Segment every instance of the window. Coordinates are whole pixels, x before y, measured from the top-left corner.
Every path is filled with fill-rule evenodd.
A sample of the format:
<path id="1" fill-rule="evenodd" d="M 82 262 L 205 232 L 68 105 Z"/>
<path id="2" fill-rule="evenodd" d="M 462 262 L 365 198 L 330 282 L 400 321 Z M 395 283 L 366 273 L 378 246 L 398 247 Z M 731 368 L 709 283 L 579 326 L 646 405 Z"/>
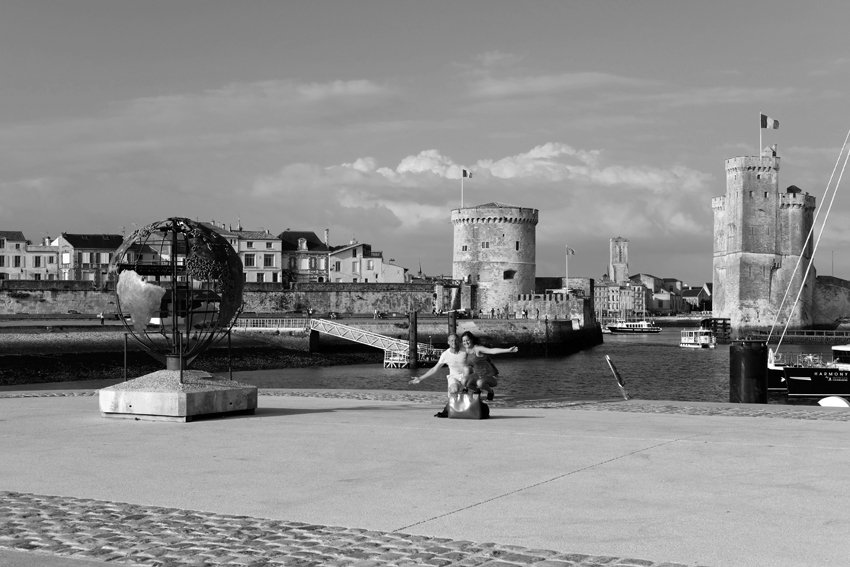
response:
<path id="1" fill-rule="evenodd" d="M 311 257 L 309 260 L 309 269 L 314 270 L 316 269 L 316 259 L 315 257 Z"/>
<path id="2" fill-rule="evenodd" d="M 517 241 L 515 243 L 515 248 L 518 252 L 520 249 L 520 243 L 521 242 Z"/>
<path id="3" fill-rule="evenodd" d="M 352 262 L 352 272 L 355 273 L 359 273 L 359 262 L 355 261 L 356 262 Z"/>
<path id="4" fill-rule="evenodd" d="M 468 246 L 466 245 L 462 245 L 462 251 L 465 252 L 468 250 Z"/>
<path id="5" fill-rule="evenodd" d="M 41 274 L 34 274 L 33 277 L 33 279 L 37 281 L 40 280 L 41 280 Z"/>
<path id="6" fill-rule="evenodd" d="M 356 258 L 357 256 L 357 249 L 355 248 L 356 249 L 352 249 L 352 258 Z"/>
<path id="7" fill-rule="evenodd" d="M 296 269 L 297 263 L 297 259 L 294 257 L 289 257 L 289 268 L 293 270 Z"/>
<path id="8" fill-rule="evenodd" d="M 253 254 L 245 254 L 244 259 L 245 259 L 244 263 L 245 267 L 254 267 L 255 265 L 255 255 Z"/>
<path id="9" fill-rule="evenodd" d="M 257 273 L 256 282 L 259 283 L 263 283 L 264 281 L 264 273 Z"/>
<path id="10" fill-rule="evenodd" d="M 18 255 L 14 256 L 14 267 L 19 268 L 21 267 L 21 256 L 16 256 Z"/>
<path id="11" fill-rule="evenodd" d="M 266 242 L 266 249 L 272 249 L 273 247 L 273 243 L 271 242 Z"/>
<path id="12" fill-rule="evenodd" d="M 248 249 L 252 249 L 253 247 L 253 242 L 251 241 L 247 241 L 246 246 Z"/>
<path id="13" fill-rule="evenodd" d="M 515 270 L 507 270 L 503 272 L 503 279 L 506 280 L 510 280 L 514 279 L 516 272 Z"/>
<path id="14" fill-rule="evenodd" d="M 335 263 L 334 261 L 334 271 L 338 271 L 337 272 L 341 271 L 341 263 L 340 261 L 336 261 Z"/>
<path id="15" fill-rule="evenodd" d="M 68 252 L 63 252 L 62 255 L 62 263 L 65 264 L 70 264 L 71 262 L 71 254 Z"/>
<path id="16" fill-rule="evenodd" d="M 5 256 L 0 255 L 0 267 L 5 267 Z"/>
<path id="17" fill-rule="evenodd" d="M 481 243 L 481 248 L 484 249 L 489 249 L 490 245 L 491 244 L 487 241 Z"/>
<path id="18" fill-rule="evenodd" d="M 367 270 L 374 270 L 374 261 L 372 260 L 367 260 Z"/>
<path id="19" fill-rule="evenodd" d="M 278 281 L 278 276 L 277 272 L 273 272 L 275 273 L 272 273 L 272 281 L 273 283 L 277 283 Z"/>
<path id="20" fill-rule="evenodd" d="M 264 254 L 263 259 L 263 266 L 268 268 L 269 267 L 274 267 L 274 255 L 272 254 Z"/>
<path id="21" fill-rule="evenodd" d="M 54 257 L 52 256 L 48 256 L 48 260 L 47 263 L 50 264 L 54 264 Z"/>
<path id="22" fill-rule="evenodd" d="M 41 256 L 34 256 L 33 261 L 33 267 L 38 268 L 42 267 L 42 260 Z"/>

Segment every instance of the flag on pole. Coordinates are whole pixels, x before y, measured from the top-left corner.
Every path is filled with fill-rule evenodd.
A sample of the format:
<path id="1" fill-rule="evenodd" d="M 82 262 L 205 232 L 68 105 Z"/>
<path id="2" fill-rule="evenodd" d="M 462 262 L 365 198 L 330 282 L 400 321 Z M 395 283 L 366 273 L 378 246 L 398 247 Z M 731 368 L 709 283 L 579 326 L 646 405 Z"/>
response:
<path id="1" fill-rule="evenodd" d="M 761 129 L 779 129 L 779 120 L 773 119 L 768 116 L 764 114 L 760 114 Z"/>
<path id="2" fill-rule="evenodd" d="M 566 254 L 569 255 L 575 255 L 575 250 L 567 246 L 566 249 Z"/>
<path id="3" fill-rule="evenodd" d="M 463 169 L 463 171 L 462 176 L 465 178 L 472 178 L 472 172 L 466 169 Z"/>

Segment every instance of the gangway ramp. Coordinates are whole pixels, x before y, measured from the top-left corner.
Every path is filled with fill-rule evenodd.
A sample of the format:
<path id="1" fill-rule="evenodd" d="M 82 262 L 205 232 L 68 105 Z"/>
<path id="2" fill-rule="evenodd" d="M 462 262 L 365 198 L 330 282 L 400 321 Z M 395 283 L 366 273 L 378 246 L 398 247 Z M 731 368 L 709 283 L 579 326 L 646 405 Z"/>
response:
<path id="1" fill-rule="evenodd" d="M 390 337 L 327 319 L 310 319 L 309 328 L 315 331 L 384 350 L 385 354 L 384 361 L 385 368 L 404 368 L 409 366 L 409 341 Z M 439 358 L 441 350 L 426 344 L 417 342 L 418 360 L 436 362 Z"/>

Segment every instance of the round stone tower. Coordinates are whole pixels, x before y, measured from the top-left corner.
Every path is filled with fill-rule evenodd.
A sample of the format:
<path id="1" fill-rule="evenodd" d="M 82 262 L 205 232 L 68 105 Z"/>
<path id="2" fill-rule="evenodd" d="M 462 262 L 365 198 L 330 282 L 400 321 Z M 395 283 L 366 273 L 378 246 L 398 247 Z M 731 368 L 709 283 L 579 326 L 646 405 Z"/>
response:
<path id="1" fill-rule="evenodd" d="M 453 277 L 471 285 L 474 292 L 470 307 L 475 310 L 503 309 L 508 303 L 516 300 L 518 294 L 534 293 L 536 272 L 536 226 L 538 222 L 538 209 L 516 207 L 499 203 L 491 203 L 476 206 L 451 210 L 451 219 L 454 229 L 453 258 Z"/>
<path id="2" fill-rule="evenodd" d="M 811 245 L 802 248 L 812 224 L 815 199 L 792 186 L 785 192 L 779 192 L 778 177 L 780 158 L 774 155 L 761 155 L 726 159 L 726 195 L 712 199 L 714 218 L 713 295 L 714 317 L 730 317 L 732 326 L 742 332 L 751 329 L 769 329 L 775 321 L 782 325 L 790 318 L 792 328 L 806 327 L 811 323 L 814 271 L 804 280 L 803 275 L 811 258 Z M 778 318 L 777 313 L 790 283 L 790 291 Z M 800 302 L 792 313 L 791 308 L 801 287 Z M 801 264 L 795 275 L 794 270 L 799 259 Z"/>

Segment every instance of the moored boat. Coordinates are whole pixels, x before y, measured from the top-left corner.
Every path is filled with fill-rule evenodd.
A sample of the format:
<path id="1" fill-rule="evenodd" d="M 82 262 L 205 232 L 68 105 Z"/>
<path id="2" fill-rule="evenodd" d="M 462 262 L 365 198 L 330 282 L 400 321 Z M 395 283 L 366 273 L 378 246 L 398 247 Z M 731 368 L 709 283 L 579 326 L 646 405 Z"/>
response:
<path id="1" fill-rule="evenodd" d="M 661 328 L 646 320 L 636 321 L 617 320 L 615 323 L 607 325 L 608 329 L 615 334 L 657 333 L 661 332 Z"/>
<path id="2" fill-rule="evenodd" d="M 697 329 L 683 329 L 681 332 L 680 346 L 684 348 L 716 348 L 716 338 L 711 329 L 705 328 L 699 328 Z"/>
<path id="3" fill-rule="evenodd" d="M 787 398 L 822 398 L 831 396 L 850 397 L 850 344 L 832 346 L 832 360 L 825 361 L 821 354 L 800 354 L 789 358 L 782 367 L 783 375 L 787 389 Z"/>

